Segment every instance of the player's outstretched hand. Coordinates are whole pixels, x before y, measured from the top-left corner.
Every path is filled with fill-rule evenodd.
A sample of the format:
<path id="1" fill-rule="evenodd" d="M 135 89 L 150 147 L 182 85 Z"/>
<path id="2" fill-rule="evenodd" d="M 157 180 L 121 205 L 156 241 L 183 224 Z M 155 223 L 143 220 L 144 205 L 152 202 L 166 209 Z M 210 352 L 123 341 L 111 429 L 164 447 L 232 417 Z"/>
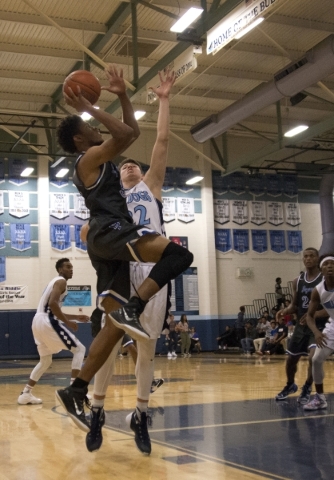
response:
<path id="1" fill-rule="evenodd" d="M 168 97 L 172 87 L 174 84 L 176 79 L 175 72 L 168 69 L 164 75 L 163 75 L 161 71 L 158 72 L 160 80 L 160 85 L 157 87 L 152 87 L 154 86 L 149 87 L 159 98 Z"/>
<path id="2" fill-rule="evenodd" d="M 121 68 L 118 70 L 114 64 L 108 64 L 105 70 L 106 75 L 109 82 L 109 86 L 102 86 L 100 90 L 105 90 L 120 96 L 126 92 L 126 87 L 125 82 L 123 76 L 123 69 Z"/>
<path id="3" fill-rule="evenodd" d="M 315 341 L 316 345 L 320 348 L 327 346 L 327 340 L 326 342 L 327 337 L 326 334 L 323 333 L 319 331 L 316 335 L 315 333 Z"/>
<path id="4" fill-rule="evenodd" d="M 79 86 L 77 86 L 77 92 L 74 92 L 70 87 L 68 88 L 69 92 L 68 94 L 64 93 L 64 98 L 67 105 L 71 106 L 77 110 L 78 112 L 82 112 L 86 111 L 88 107 L 92 108 L 92 105 L 82 94 Z"/>

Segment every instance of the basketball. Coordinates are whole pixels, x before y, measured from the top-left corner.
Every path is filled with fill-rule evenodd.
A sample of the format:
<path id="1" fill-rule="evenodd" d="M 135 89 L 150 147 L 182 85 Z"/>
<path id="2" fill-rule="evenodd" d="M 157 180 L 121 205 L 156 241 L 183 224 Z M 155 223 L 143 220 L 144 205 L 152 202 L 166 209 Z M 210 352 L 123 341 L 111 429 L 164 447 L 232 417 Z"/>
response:
<path id="1" fill-rule="evenodd" d="M 77 94 L 77 86 L 79 86 L 81 90 L 82 95 L 93 105 L 97 102 L 100 96 L 101 90 L 101 86 L 97 77 L 90 72 L 85 70 L 77 70 L 68 75 L 65 80 L 63 84 L 63 93 L 69 94 L 68 88 L 70 87 L 75 94 Z"/>

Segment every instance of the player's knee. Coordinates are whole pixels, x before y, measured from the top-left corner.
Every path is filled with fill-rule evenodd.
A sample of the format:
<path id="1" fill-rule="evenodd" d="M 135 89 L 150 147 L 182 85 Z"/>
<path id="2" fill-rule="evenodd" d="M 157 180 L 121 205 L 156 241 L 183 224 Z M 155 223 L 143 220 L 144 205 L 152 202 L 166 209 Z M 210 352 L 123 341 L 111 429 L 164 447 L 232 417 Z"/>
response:
<path id="1" fill-rule="evenodd" d="M 177 268 L 178 270 L 182 268 L 182 270 L 177 274 L 181 273 L 189 267 L 193 261 L 193 254 L 187 249 L 173 242 L 170 242 L 165 249 L 163 253 L 161 259 L 165 258 L 169 256 L 177 256 Z"/>

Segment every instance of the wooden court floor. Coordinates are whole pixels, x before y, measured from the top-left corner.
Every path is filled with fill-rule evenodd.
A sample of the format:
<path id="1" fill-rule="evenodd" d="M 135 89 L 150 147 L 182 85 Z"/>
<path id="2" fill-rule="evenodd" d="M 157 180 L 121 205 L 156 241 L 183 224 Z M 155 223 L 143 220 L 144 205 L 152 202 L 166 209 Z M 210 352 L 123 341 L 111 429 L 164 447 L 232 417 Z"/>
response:
<path id="1" fill-rule="evenodd" d="M 273 399 L 285 384 L 284 366 L 285 358 L 280 356 L 261 359 L 230 354 L 225 356 L 211 353 L 169 360 L 165 357 L 156 357 L 155 376 L 165 378 L 165 384 L 150 397 L 152 455 L 146 458 L 136 448 L 132 433 L 125 424 L 125 416 L 135 408 L 136 390 L 133 362 L 129 357 L 118 358 L 115 375 L 109 388 L 105 407 L 107 412 L 103 446 L 98 452 L 90 453 L 86 450 L 84 433 L 73 426 L 55 400 L 55 389 L 69 384 L 70 360 L 56 360 L 34 389 L 34 395 L 43 399 L 43 405 L 21 406 L 17 404 L 17 399 L 36 361 L 0 361 L 1 394 L 0 399 L 0 480 L 80 480 L 129 479 L 133 480 L 218 479 L 239 480 L 282 479 L 305 480 L 334 479 L 334 444 L 333 440 L 334 386 L 333 360 L 327 361 L 325 366 L 328 406 L 326 410 L 306 414 L 296 401 L 297 393 L 281 403 Z M 295 381 L 301 388 L 306 376 L 306 360 L 301 360 Z"/>

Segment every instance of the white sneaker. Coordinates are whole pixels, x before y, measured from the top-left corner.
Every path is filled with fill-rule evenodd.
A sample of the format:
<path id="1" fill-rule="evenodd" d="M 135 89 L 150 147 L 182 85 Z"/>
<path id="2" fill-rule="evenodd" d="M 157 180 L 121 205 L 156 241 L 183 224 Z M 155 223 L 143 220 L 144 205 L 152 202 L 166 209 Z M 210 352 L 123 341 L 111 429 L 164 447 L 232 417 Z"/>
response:
<path id="1" fill-rule="evenodd" d="M 327 408 L 327 402 L 325 397 L 322 393 L 321 397 L 317 392 L 314 397 L 310 402 L 305 405 L 304 406 L 304 410 L 319 410 Z"/>
<path id="2" fill-rule="evenodd" d="M 172 355 L 172 357 L 175 357 L 176 359 L 177 355 L 173 350 Z"/>
<path id="3" fill-rule="evenodd" d="M 188 353 L 188 357 L 191 357 L 191 355 L 192 354 Z"/>
<path id="4" fill-rule="evenodd" d="M 31 392 L 27 393 L 22 392 L 17 401 L 20 405 L 36 404 L 40 404 L 42 403 L 42 399 L 36 398 L 38 397 L 33 396 Z"/>
<path id="5" fill-rule="evenodd" d="M 169 360 L 170 359 L 172 358 L 172 353 L 170 352 L 169 351 L 167 356 Z"/>

